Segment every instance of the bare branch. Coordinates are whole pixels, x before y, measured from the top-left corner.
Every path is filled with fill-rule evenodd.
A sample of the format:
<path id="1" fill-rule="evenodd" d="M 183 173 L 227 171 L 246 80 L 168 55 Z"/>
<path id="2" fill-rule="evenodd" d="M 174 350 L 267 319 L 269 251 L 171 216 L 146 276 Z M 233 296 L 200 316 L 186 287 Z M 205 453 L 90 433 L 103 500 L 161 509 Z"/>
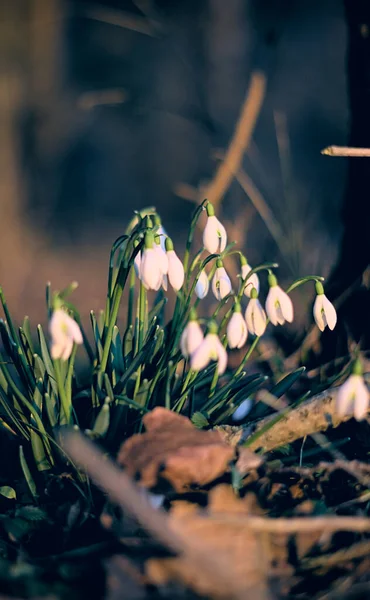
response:
<path id="1" fill-rule="evenodd" d="M 370 157 L 370 148 L 357 148 L 353 147 L 337 146 L 333 145 L 325 148 L 321 152 L 321 154 L 330 156 L 343 157 L 358 157 L 362 158 L 366 157 Z"/>

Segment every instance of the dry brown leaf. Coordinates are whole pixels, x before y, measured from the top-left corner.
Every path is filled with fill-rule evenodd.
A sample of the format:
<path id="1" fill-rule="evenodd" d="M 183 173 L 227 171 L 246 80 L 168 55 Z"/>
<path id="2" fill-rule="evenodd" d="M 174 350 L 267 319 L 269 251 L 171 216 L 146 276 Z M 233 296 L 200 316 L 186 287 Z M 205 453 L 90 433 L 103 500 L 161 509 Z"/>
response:
<path id="1" fill-rule="evenodd" d="M 135 435 L 126 441 L 121 448 L 117 459 L 118 463 L 126 469 L 128 474 L 136 478 L 141 485 L 150 488 L 155 487 L 161 479 L 167 480 L 178 493 L 184 491 L 193 485 L 204 485 L 214 480 L 226 471 L 230 462 L 235 456 L 235 450 L 222 440 L 221 435 L 216 431 L 202 431 L 195 428 L 188 418 L 160 407 L 158 407 L 143 417 L 146 433 Z"/>
<path id="2" fill-rule="evenodd" d="M 268 588 L 267 577 L 270 566 L 270 560 L 267 537 L 253 533 L 248 526 L 236 520 L 232 522 L 227 520 L 227 514 L 234 514 L 248 515 L 250 510 L 249 501 L 236 498 L 230 486 L 220 485 L 210 491 L 210 504 L 207 511 L 186 512 L 175 510 L 170 514 L 170 528 L 178 535 L 185 536 L 198 552 L 213 556 L 223 566 L 229 576 L 227 584 L 219 579 L 216 572 L 212 578 L 195 561 L 182 557 L 151 560 L 146 563 L 146 570 L 149 577 L 156 585 L 162 585 L 170 581 L 179 581 L 201 594 L 212 598 L 232 600 L 249 597 L 266 600 L 271 597 Z M 217 515 L 217 520 L 211 518 Z"/>

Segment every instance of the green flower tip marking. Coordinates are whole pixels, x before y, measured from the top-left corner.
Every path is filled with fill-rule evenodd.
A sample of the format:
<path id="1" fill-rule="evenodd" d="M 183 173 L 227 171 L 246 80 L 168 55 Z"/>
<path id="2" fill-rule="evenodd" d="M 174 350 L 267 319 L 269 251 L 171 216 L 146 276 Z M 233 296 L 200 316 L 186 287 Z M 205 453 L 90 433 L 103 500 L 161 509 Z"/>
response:
<path id="1" fill-rule="evenodd" d="M 171 239 L 168 236 L 165 240 L 165 247 L 167 252 L 169 251 L 173 251 L 174 249 L 173 243 Z"/>
<path id="2" fill-rule="evenodd" d="M 321 282 L 320 281 L 316 281 L 315 286 L 317 296 L 318 295 L 323 295 L 324 293 L 324 288 Z"/>
<path id="3" fill-rule="evenodd" d="M 256 299 L 258 298 L 258 294 L 257 289 L 253 287 L 251 290 L 250 294 L 250 298 L 252 299 Z"/>
<path id="4" fill-rule="evenodd" d="M 208 202 L 206 206 L 207 214 L 208 217 L 215 216 L 215 212 L 212 203 Z"/>
<path id="5" fill-rule="evenodd" d="M 363 369 L 362 364 L 360 359 L 356 359 L 353 364 L 352 369 L 352 374 L 354 375 L 358 375 L 362 376 L 363 374 Z"/>
<path id="6" fill-rule="evenodd" d="M 208 333 L 211 334 L 217 334 L 218 332 L 218 327 L 216 322 L 211 320 L 208 326 Z"/>
<path id="7" fill-rule="evenodd" d="M 270 287 L 274 287 L 278 285 L 276 276 L 271 272 L 269 272 L 268 279 L 269 288 Z"/>
<path id="8" fill-rule="evenodd" d="M 235 301 L 234 309 L 234 313 L 241 313 L 241 304 L 237 301 L 236 303 Z"/>
<path id="9" fill-rule="evenodd" d="M 197 321 L 197 313 L 194 307 L 190 310 L 189 317 L 189 321 Z"/>
<path id="10" fill-rule="evenodd" d="M 145 239 L 144 244 L 146 249 L 150 249 L 153 248 L 154 242 L 154 237 L 152 233 L 150 232 L 146 232 L 145 235 Z"/>

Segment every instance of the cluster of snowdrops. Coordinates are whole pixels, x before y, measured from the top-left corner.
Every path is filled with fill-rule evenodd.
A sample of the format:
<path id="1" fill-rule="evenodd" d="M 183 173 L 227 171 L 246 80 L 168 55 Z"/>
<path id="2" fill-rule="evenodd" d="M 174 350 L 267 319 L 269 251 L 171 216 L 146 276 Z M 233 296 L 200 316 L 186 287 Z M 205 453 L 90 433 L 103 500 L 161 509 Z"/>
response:
<path id="1" fill-rule="evenodd" d="M 260 285 L 257 272 L 259 268 L 252 268 L 243 254 L 238 251 L 240 266 L 238 290 L 234 293 L 232 282 L 224 266 L 223 260 L 227 253 L 227 231 L 215 214 L 212 204 L 208 202 L 203 207 L 207 213 L 207 221 L 203 231 L 203 247 L 194 261 L 205 251 L 212 255 L 217 255 L 214 266 L 209 272 L 204 268 L 198 273 L 193 283 L 194 295 L 200 300 L 206 297 L 210 289 L 220 304 L 232 299 L 232 306 L 223 321 L 226 326 L 225 336 L 219 337 L 220 327 L 214 318 L 206 321 L 206 331 L 202 327 L 206 319 L 199 319 L 195 307 L 191 307 L 188 320 L 182 331 L 180 341 L 181 352 L 189 367 L 189 377 L 205 369 L 211 361 L 215 361 L 217 377 L 226 371 L 228 361 L 227 346 L 231 349 L 241 349 L 246 343 L 249 335 L 253 337 L 254 345 L 264 333 L 269 322 L 275 327 L 294 320 L 294 308 L 289 293 L 297 286 L 312 280 L 315 285 L 316 295 L 313 306 L 314 319 L 321 332 L 327 327 L 333 331 L 337 321 L 336 309 L 325 295 L 321 277 L 312 276 L 296 281 L 286 292 L 281 288 L 271 266 L 266 268 L 269 288 L 264 305 L 259 298 Z M 178 295 L 186 279 L 186 271 L 189 267 L 188 259 L 182 263 L 174 248 L 157 215 L 150 221 L 141 243 L 137 242 L 134 269 L 136 276 L 147 291 L 167 291 L 169 284 Z M 62 301 L 56 296 L 50 323 L 51 355 L 54 360 L 66 361 L 70 357 L 73 347 L 83 343 L 83 337 L 79 326 L 66 309 Z M 352 413 L 358 421 L 366 416 L 369 405 L 369 393 L 363 378 L 361 362 L 357 357 L 353 362 L 351 375 L 341 387 L 338 394 L 337 409 L 340 414 Z M 243 297 L 248 298 L 246 309 L 243 315 L 241 303 Z"/>

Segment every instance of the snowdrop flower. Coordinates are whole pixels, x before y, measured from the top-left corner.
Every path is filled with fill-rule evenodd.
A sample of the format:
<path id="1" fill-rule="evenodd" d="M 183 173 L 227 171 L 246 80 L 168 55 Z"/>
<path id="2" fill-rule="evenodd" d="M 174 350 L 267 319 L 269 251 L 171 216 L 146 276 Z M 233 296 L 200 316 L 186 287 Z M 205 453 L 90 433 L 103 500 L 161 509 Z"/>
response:
<path id="1" fill-rule="evenodd" d="M 242 348 L 247 340 L 248 331 L 246 323 L 241 313 L 241 307 L 239 302 L 236 302 L 233 314 L 228 323 L 227 328 L 227 336 L 228 344 L 230 348 Z"/>
<path id="2" fill-rule="evenodd" d="M 193 308 L 190 313 L 189 321 L 183 331 L 180 341 L 180 346 L 183 356 L 187 358 L 195 352 L 199 347 L 203 341 L 204 338 L 202 330 L 197 320 L 197 316 L 195 311 Z"/>
<path id="3" fill-rule="evenodd" d="M 209 288 L 209 280 L 207 274 L 205 270 L 202 270 L 200 274 L 197 282 L 195 288 L 195 292 L 198 297 L 198 298 L 202 299 L 208 294 Z"/>
<path id="4" fill-rule="evenodd" d="M 221 300 L 230 293 L 231 293 L 232 289 L 231 281 L 225 270 L 221 259 L 218 259 L 216 263 L 216 270 L 212 282 L 212 290 L 217 300 Z"/>
<path id="5" fill-rule="evenodd" d="M 168 278 L 170 283 L 174 290 L 179 291 L 183 285 L 185 275 L 183 265 L 181 261 L 174 250 L 173 244 L 171 239 L 168 236 L 165 241 L 165 245 L 168 262 Z"/>
<path id="6" fill-rule="evenodd" d="M 261 336 L 264 334 L 267 324 L 267 319 L 266 314 L 263 308 L 258 299 L 258 293 L 256 288 L 252 288 L 251 292 L 251 296 L 245 313 L 245 318 L 248 330 L 252 334 L 257 336 Z"/>
<path id="7" fill-rule="evenodd" d="M 257 291 L 258 294 L 260 286 L 258 275 L 254 272 L 247 280 L 244 289 L 244 294 L 250 298 L 251 289 L 254 287 Z M 241 275 L 244 281 L 252 269 L 252 268 L 248 263 L 245 257 L 241 254 Z"/>
<path id="8" fill-rule="evenodd" d="M 323 286 L 321 282 L 317 281 L 315 286 L 317 295 L 314 303 L 313 312 L 314 318 L 317 325 L 321 331 L 324 331 L 325 327 L 328 326 L 330 330 L 333 330 L 336 324 L 337 320 L 337 316 L 336 311 L 333 305 L 324 294 L 324 290 Z"/>
<path id="9" fill-rule="evenodd" d="M 161 265 L 160 253 L 154 248 L 158 246 L 154 242 L 154 238 L 152 232 L 148 232 L 145 234 L 144 249 L 141 260 L 140 271 L 140 279 L 147 290 L 158 290 L 162 284 L 163 278 L 163 262 Z M 163 252 L 160 247 L 159 245 L 160 252 Z"/>
<path id="10" fill-rule="evenodd" d="M 217 361 L 218 365 L 217 369 L 219 376 L 225 372 L 227 365 L 227 354 L 226 350 L 220 341 L 217 334 L 218 329 L 217 324 L 213 321 L 211 321 L 208 328 L 208 332 L 200 345 L 191 356 L 191 369 L 195 371 L 199 371 L 205 368 L 211 360 Z"/>
<path id="11" fill-rule="evenodd" d="M 227 234 L 225 228 L 217 218 L 214 213 L 214 208 L 212 204 L 208 203 L 206 207 L 208 219 L 203 234 L 203 244 L 207 251 L 211 253 L 220 253 L 225 249 L 227 241 Z"/>
<path id="12" fill-rule="evenodd" d="M 74 319 L 67 314 L 62 308 L 56 308 L 53 313 L 50 322 L 49 329 L 51 337 L 51 355 L 53 359 L 59 359 L 66 361 L 70 357 L 74 343 L 79 344 L 83 344 L 83 338 L 80 328 Z"/>
<path id="13" fill-rule="evenodd" d="M 359 360 L 356 360 L 353 367 L 352 373 L 343 385 L 339 389 L 336 404 L 338 414 L 342 416 L 353 413 L 356 420 L 360 421 L 366 417 L 369 407 L 369 392 L 363 378 L 362 366 Z"/>
<path id="14" fill-rule="evenodd" d="M 287 293 L 283 291 L 277 283 L 277 279 L 273 273 L 270 273 L 268 277 L 268 282 L 270 287 L 266 301 L 266 312 L 272 324 L 276 326 L 278 324 L 283 325 L 285 321 L 289 322 L 293 322 L 293 304 Z"/>

